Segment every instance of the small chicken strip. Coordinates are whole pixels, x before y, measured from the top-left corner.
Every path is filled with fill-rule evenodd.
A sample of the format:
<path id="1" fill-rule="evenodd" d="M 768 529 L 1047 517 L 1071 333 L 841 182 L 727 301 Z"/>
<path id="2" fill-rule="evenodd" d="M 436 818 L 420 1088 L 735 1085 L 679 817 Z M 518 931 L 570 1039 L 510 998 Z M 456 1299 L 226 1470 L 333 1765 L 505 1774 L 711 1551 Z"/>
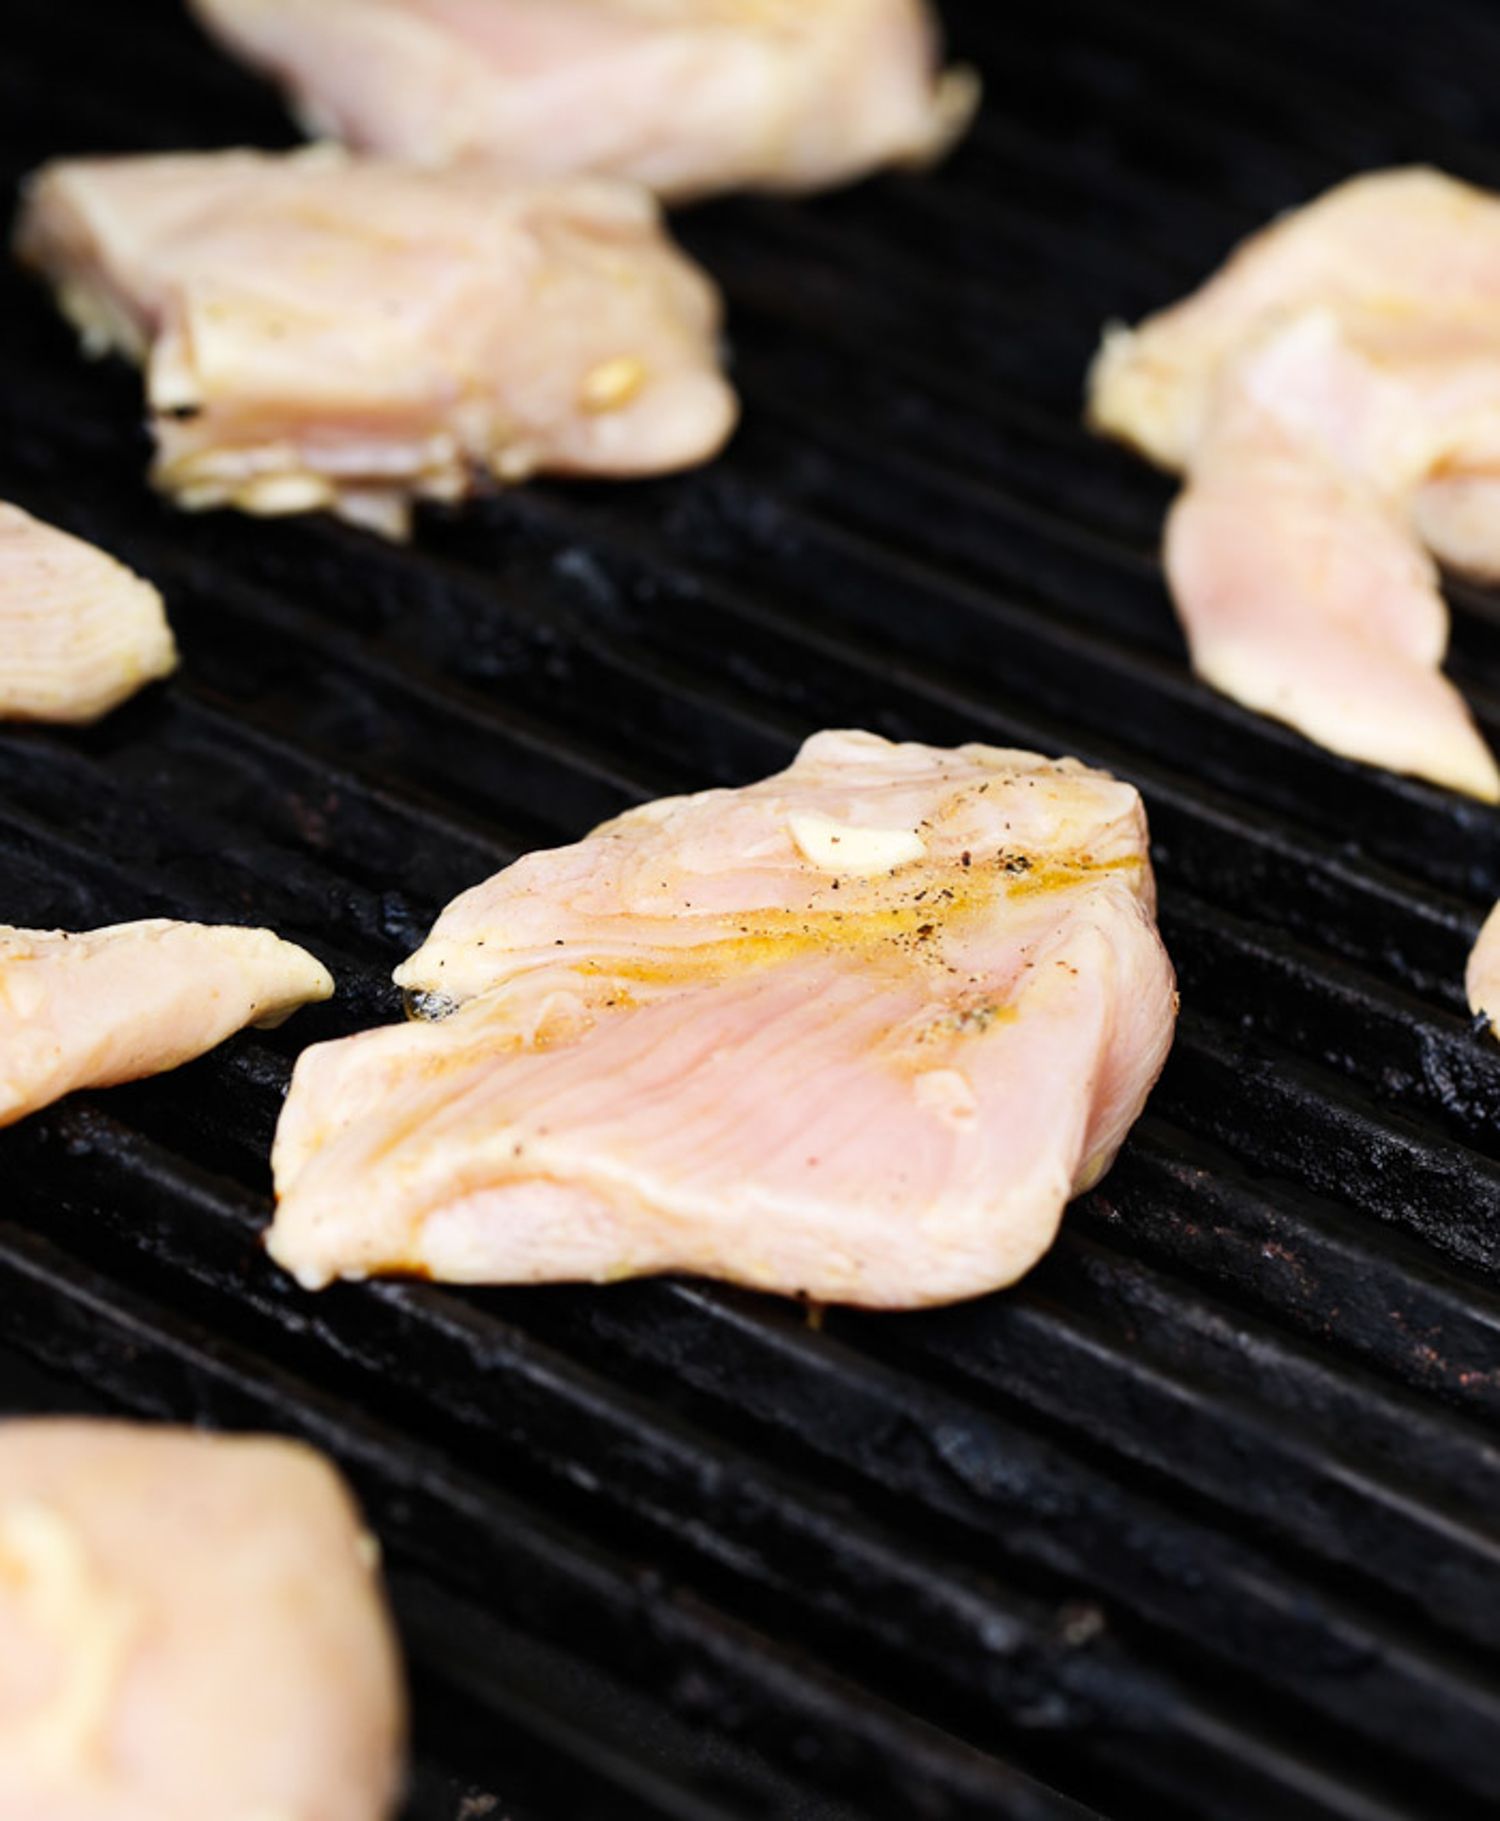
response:
<path id="1" fill-rule="evenodd" d="M 790 770 L 755 786 L 648 804 L 561 851 L 534 854 L 455 901 L 397 978 L 432 1021 L 379 1031 L 304 1052 L 280 1123 L 273 1157 L 279 1200 L 270 1251 L 308 1287 L 385 1270 L 474 1282 L 602 1281 L 676 1268 L 832 1302 L 903 1308 L 975 1295 L 1015 1280 L 1051 1245 L 1066 1200 L 1107 1169 L 1163 1064 L 1175 1022 L 1172 972 L 1156 932 L 1144 813 L 1133 789 L 1074 763 L 974 746 L 947 751 L 848 733 L 813 738 Z"/>
<path id="2" fill-rule="evenodd" d="M 1133 331 L 1111 331 L 1091 376 L 1090 411 L 1095 427 L 1126 438 L 1155 460 L 1187 473 L 1187 486 L 1168 522 L 1167 571 L 1198 671 L 1219 689 L 1345 755 L 1431 780 L 1489 801 L 1500 799 L 1500 772 L 1456 690 L 1439 674 L 1449 627 L 1436 570 L 1422 544 L 1466 568 L 1491 571 L 1500 555 L 1500 524 L 1486 527 L 1483 514 L 1500 496 L 1489 477 L 1500 465 L 1500 201 L 1429 171 L 1400 171 L 1357 179 L 1256 236 L 1198 294 Z"/>
<path id="3" fill-rule="evenodd" d="M 103 716 L 148 683 L 173 672 L 178 656 L 159 593 L 149 584 L 92 545 L 41 522 L 15 506 L 0 502 L 0 718 L 83 724 Z"/>
<path id="4" fill-rule="evenodd" d="M 404 1699 L 395 1645 L 378 1582 L 375 1549 L 339 1476 L 311 1449 L 275 1438 L 227 1438 L 113 1421 L 0 1420 L 0 1821 L 387 1821 L 399 1796 L 404 1745 Z"/>
<path id="5" fill-rule="evenodd" d="M 412 499 L 459 499 L 482 479 L 515 481 L 537 472 L 623 476 L 660 473 L 703 461 L 720 448 L 735 422 L 736 398 L 718 370 L 719 294 L 667 237 L 654 200 L 633 186 L 584 179 L 546 183 L 502 179 L 487 170 L 422 170 L 318 147 L 287 155 L 235 152 L 68 161 L 47 166 L 28 185 L 16 244 L 22 258 L 52 279 L 61 306 L 94 351 L 115 349 L 144 364 L 156 453 L 154 483 L 190 510 L 228 504 L 262 515 L 325 509 L 393 536 L 406 535 Z"/>
<path id="6" fill-rule="evenodd" d="M 262 929 L 149 920 L 78 933 L 0 927 L 0 1125 L 7 1125 L 77 1089 L 111 1086 L 171 1069 L 201 1055 L 247 1025 L 272 1026 L 306 1003 L 327 999 L 333 993 L 333 979 L 314 956 Z"/>
<path id="7" fill-rule="evenodd" d="M 308 129 L 366 149 L 437 162 L 478 155 L 511 173 L 537 175 L 588 172 L 633 178 L 674 201 L 734 188 L 807 191 L 845 182 L 887 163 L 925 163 L 941 155 L 963 133 L 977 104 L 978 82 L 967 69 L 940 73 L 938 31 L 925 0 L 503 0 L 200 0 L 195 12 L 226 46 L 287 86 Z"/>

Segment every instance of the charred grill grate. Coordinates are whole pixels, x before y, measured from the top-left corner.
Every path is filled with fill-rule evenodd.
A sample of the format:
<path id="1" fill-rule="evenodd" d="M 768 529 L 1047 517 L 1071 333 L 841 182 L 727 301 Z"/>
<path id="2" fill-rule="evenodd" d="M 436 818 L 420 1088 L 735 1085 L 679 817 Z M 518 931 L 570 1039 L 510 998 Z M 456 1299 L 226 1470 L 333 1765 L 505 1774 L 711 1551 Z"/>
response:
<path id="1" fill-rule="evenodd" d="M 972 144 L 935 180 L 896 179 L 807 206 L 743 201 L 686 218 L 683 233 L 726 280 L 749 422 L 726 462 L 682 482 L 617 490 L 537 488 L 425 526 L 415 549 L 391 550 L 329 524 L 177 519 L 146 495 L 133 379 L 83 368 L 42 298 L 6 272 L 0 366 L 0 492 L 118 550 L 164 586 L 188 661 L 177 683 L 83 736 L 0 733 L 0 915 L 75 924 L 154 912 L 270 921 L 336 966 L 340 999 L 172 1077 L 54 1110 L 0 1143 L 0 1403 L 105 1407 L 285 1428 L 320 1439 L 352 1470 L 385 1536 L 418 1686 L 421 1752 L 413 1821 L 679 1817 L 1457 1817 L 1500 1803 L 1500 1053 L 1471 1035 L 1458 992 L 1464 950 L 1500 880 L 1494 813 L 1340 763 L 1205 692 L 1188 677 L 1153 557 L 1164 484 L 1078 429 L 1078 383 L 1101 319 L 1163 302 L 1211 266 L 1234 235 L 1357 166 L 1422 157 L 1500 183 L 1499 25 L 1477 0 L 1310 11 L 1284 1 L 1063 0 L 1026 20 L 953 0 L 957 47 L 985 65 L 991 105 Z M 917 1319 L 831 1318 L 819 1334 L 784 1307 L 694 1284 L 471 1295 L 389 1284 L 302 1298 L 261 1260 L 268 1141 L 293 1048 L 392 1012 L 388 971 L 450 894 L 534 842 L 564 839 L 642 794 L 755 776 L 816 725 L 852 721 L 927 738 L 985 737 L 1099 758 L 1143 785 L 1158 844 L 1164 921 L 1188 1000 L 1174 1063 L 1113 1177 L 1073 1213 L 1054 1258 L 1008 1297 Z M 284 139 L 275 104 L 197 40 L 170 0 L 129 8 L 11 0 L 0 100 L 5 180 L 55 152 Z M 1500 608 L 1460 593 L 1455 664 L 1492 737 L 1500 737 Z"/>

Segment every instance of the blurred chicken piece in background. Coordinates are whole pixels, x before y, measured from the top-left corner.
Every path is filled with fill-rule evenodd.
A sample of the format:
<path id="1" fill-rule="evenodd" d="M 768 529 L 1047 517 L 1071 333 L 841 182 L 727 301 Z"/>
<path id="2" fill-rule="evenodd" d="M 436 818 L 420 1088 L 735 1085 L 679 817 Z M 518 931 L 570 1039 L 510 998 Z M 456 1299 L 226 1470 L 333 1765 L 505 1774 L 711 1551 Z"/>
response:
<path id="1" fill-rule="evenodd" d="M 939 30 L 926 0 L 515 0 L 200 0 L 192 0 L 200 20 L 231 50 L 284 85 L 308 131 L 366 149 L 432 162 L 482 156 L 512 174 L 596 173 L 632 178 L 675 202 L 735 189 L 811 191 L 847 182 L 885 165 L 938 159 L 967 130 L 979 98 L 973 71 L 942 68 Z"/>

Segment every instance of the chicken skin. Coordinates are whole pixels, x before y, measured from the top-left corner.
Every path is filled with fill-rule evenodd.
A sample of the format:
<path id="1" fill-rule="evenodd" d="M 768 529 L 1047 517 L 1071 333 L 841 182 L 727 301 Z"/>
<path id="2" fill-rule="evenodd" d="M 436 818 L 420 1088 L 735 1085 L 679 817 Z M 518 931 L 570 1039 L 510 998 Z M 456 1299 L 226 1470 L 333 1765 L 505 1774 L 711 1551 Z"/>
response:
<path id="1" fill-rule="evenodd" d="M 117 350 L 143 364 L 156 451 L 154 483 L 188 510 L 231 504 L 260 515 L 326 509 L 397 538 L 406 534 L 413 499 L 457 500 L 482 480 L 516 481 L 536 472 L 617 476 L 661 473 L 706 460 L 723 444 L 736 418 L 735 397 L 718 370 L 719 298 L 714 286 L 666 237 L 655 202 L 636 187 L 598 180 L 508 181 L 482 169 L 430 171 L 313 148 L 289 155 L 236 152 L 64 161 L 30 180 L 17 237 L 21 257 L 52 280 L 61 306 L 94 351 Z"/>
<path id="2" fill-rule="evenodd" d="M 584 172 L 630 178 L 675 201 L 735 188 L 805 191 L 840 184 L 887 163 L 920 163 L 939 157 L 967 126 L 978 98 L 970 71 L 940 72 L 936 26 L 925 0 L 519 0 L 201 0 L 193 0 L 198 17 L 228 48 L 285 85 L 308 128 L 360 148 L 435 163 L 480 156 L 508 173 L 541 176 Z"/>
<path id="3" fill-rule="evenodd" d="M 247 1025 L 275 1025 L 303 1004 L 326 999 L 333 993 L 333 979 L 312 955 L 266 930 L 151 920 L 78 933 L 0 928 L 0 1126 L 7 1125 L 79 1088 L 110 1086 L 164 1071 L 198 1057 Z"/>
<path id="4" fill-rule="evenodd" d="M 1249 707 L 1288 722 L 1329 749 L 1491 801 L 1500 800 L 1500 771 L 1458 693 L 1441 674 L 1449 621 L 1429 552 L 1480 573 L 1500 569 L 1500 485 L 1500 201 L 1428 170 L 1387 172 L 1354 180 L 1254 237 L 1197 294 L 1132 331 L 1112 330 L 1091 375 L 1091 420 L 1187 478 L 1165 540 L 1169 581 L 1199 674 Z"/>
<path id="5" fill-rule="evenodd" d="M 376 1552 L 338 1475 L 313 1451 L 278 1439 L 221 1437 L 103 1420 L 0 1420 L 0 1821 L 294 1821 L 388 1821 L 400 1792 L 405 1703 L 395 1648 L 375 1569 Z"/>
<path id="6" fill-rule="evenodd" d="M 677 1269 L 820 1300 L 899 1308 L 969 1297 L 1015 1280 L 1049 1247 L 1066 1201 L 1107 1169 L 1164 1062 L 1176 1015 L 1172 971 L 1156 931 L 1144 812 L 1134 789 L 1075 763 L 972 745 L 949 752 L 846 732 L 815 736 L 789 770 L 752 787 L 646 804 L 570 847 L 532 855 L 457 899 L 397 976 L 426 1020 L 309 1049 L 299 1061 L 273 1151 L 279 1202 L 269 1248 L 307 1287 L 388 1270 L 470 1282 L 600 1281 Z"/>
<path id="7" fill-rule="evenodd" d="M 96 547 L 40 521 L 15 506 L 0 502 L 0 719 L 84 723 L 99 719 L 148 683 L 171 673 L 178 663 L 175 646 L 158 591 Z"/>

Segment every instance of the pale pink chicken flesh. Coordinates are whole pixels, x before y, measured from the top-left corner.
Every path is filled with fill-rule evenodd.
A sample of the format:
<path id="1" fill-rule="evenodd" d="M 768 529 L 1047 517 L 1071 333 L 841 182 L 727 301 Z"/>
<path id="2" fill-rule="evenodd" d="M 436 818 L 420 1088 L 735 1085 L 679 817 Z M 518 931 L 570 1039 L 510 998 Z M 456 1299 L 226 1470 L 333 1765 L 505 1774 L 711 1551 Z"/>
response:
<path id="1" fill-rule="evenodd" d="M 1427 481 L 1418 491 L 1413 508 L 1418 538 L 1446 567 L 1487 580 L 1500 579 L 1500 474 L 1476 472 L 1444 474 Z"/>
<path id="2" fill-rule="evenodd" d="M 84 932 L 25 930 L 0 925 L 0 1125 L 8 1124 L 77 1089 L 116 1085 L 170 1069 L 198 1057 L 246 1026 L 278 1024 L 300 1006 L 330 997 L 334 985 L 326 969 L 309 953 L 261 929 L 148 920 Z"/>
<path id="3" fill-rule="evenodd" d="M 1133 788 L 1077 764 L 973 745 L 948 751 L 835 732 L 811 739 L 791 769 L 752 787 L 648 804 L 565 849 L 534 854 L 457 899 L 396 977 L 430 1018 L 307 1050 L 299 1061 L 273 1151 L 279 1202 L 269 1248 L 307 1287 L 383 1271 L 465 1281 L 609 1280 L 675 1268 L 825 1301 L 903 1308 L 975 1295 L 1015 1280 L 1051 1245 L 1066 1200 L 1107 1169 L 1166 1058 L 1176 1013 L 1172 971 L 1156 931 L 1144 812 Z"/>
<path id="4" fill-rule="evenodd" d="M 79 724 L 95 720 L 176 667 L 177 652 L 157 590 L 95 546 L 36 519 L 15 506 L 0 502 L 0 718 Z"/>
<path id="5" fill-rule="evenodd" d="M 708 459 L 732 430 L 737 403 L 717 364 L 721 303 L 712 282 L 669 241 L 654 200 L 636 187 L 602 180 L 514 181 L 480 169 L 428 170 L 388 161 L 354 159 L 326 146 L 285 155 L 237 152 L 66 161 L 45 167 L 28 185 L 17 241 L 20 257 L 46 274 L 91 350 L 116 349 L 143 364 L 156 446 L 155 483 L 188 509 L 230 504 L 261 515 L 326 509 L 396 537 L 406 534 L 413 499 L 459 499 L 481 481 L 516 481 L 536 472 L 625 476 L 665 472 Z"/>
<path id="6" fill-rule="evenodd" d="M 969 70 L 940 71 L 937 25 L 925 0 L 334 0 L 193 0 L 198 17 L 226 46 L 285 85 L 308 129 L 367 149 L 435 162 L 478 156 L 509 172 L 542 175 L 587 171 L 631 178 L 674 200 L 740 187 L 804 191 L 846 182 L 884 164 L 927 162 L 942 154 L 966 128 L 977 101 L 977 81 Z"/>
<path id="7" fill-rule="evenodd" d="M 1486 1019 L 1493 1034 L 1500 1036 L 1500 904 L 1496 904 L 1484 924 L 1469 957 L 1466 975 L 1466 989 L 1469 1006 L 1474 1015 Z"/>
<path id="8" fill-rule="evenodd" d="M 1201 291 L 1132 331 L 1110 330 L 1089 380 L 1092 423 L 1188 478 L 1167 530 L 1167 573 L 1198 671 L 1218 688 L 1344 755 L 1431 780 L 1492 802 L 1500 798 L 1500 771 L 1458 693 L 1440 673 L 1449 622 L 1428 546 L 1445 560 L 1486 573 L 1500 569 L 1500 405 L 1500 200 L 1427 170 L 1387 172 L 1354 180 L 1253 237 Z"/>
<path id="9" fill-rule="evenodd" d="M 405 1722 L 400 1670 L 376 1570 L 377 1552 L 338 1474 L 310 1449 L 278 1439 L 220 1437 L 102 1420 L 0 1420 L 0 1821 L 343 1821 L 387 1821 L 401 1785 Z"/>

